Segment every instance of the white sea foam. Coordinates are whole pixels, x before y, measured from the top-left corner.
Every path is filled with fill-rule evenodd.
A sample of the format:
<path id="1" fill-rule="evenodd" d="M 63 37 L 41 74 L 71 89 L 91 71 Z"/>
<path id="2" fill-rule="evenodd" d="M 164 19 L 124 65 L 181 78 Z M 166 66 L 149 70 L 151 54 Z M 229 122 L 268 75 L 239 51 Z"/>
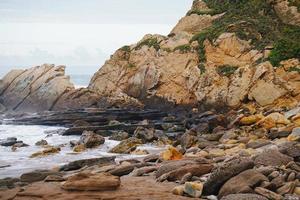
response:
<path id="1" fill-rule="evenodd" d="M 8 137 L 18 137 L 16 138 L 31 146 L 27 147 L 18 148 L 17 151 L 13 152 L 10 147 L 6 147 L 0 146 L 0 166 L 11 165 L 8 167 L 0 168 L 0 178 L 11 177 L 15 177 L 19 176 L 23 173 L 38 169 L 48 169 L 65 164 L 71 161 L 82 159 L 116 155 L 118 160 L 123 159 L 132 158 L 132 155 L 119 155 L 107 153 L 110 149 L 119 143 L 118 141 L 108 140 L 107 137 L 105 143 L 98 148 L 86 151 L 78 154 L 74 154 L 69 144 L 69 141 L 74 140 L 78 140 L 80 136 L 62 136 L 57 134 L 47 137 L 46 132 L 61 129 L 61 127 L 36 126 L 6 125 L 0 125 L 0 139 L 5 139 Z M 44 138 L 51 145 L 61 145 L 65 144 L 65 146 L 61 148 L 61 153 L 40 158 L 29 158 L 31 154 L 44 149 L 41 147 L 35 146 L 35 143 Z M 147 149 L 151 152 L 162 150 L 150 145 L 141 146 L 142 149 Z M 138 155 L 133 157 L 139 157 Z"/>

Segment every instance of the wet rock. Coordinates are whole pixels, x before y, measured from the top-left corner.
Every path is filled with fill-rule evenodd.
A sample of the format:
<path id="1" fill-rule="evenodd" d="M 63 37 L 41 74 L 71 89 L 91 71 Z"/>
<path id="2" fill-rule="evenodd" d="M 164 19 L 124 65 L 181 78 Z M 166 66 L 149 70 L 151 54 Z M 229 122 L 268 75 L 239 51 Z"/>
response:
<path id="1" fill-rule="evenodd" d="M 204 185 L 204 191 L 203 191 L 205 195 L 217 194 L 219 190 L 224 183 L 231 178 L 248 169 L 249 169 L 253 168 L 254 164 L 252 160 L 245 158 L 238 158 L 240 159 L 235 159 L 231 161 L 225 163 L 212 172 L 212 173 Z"/>
<path id="2" fill-rule="evenodd" d="M 22 142 L 19 142 L 15 143 L 13 146 L 12 144 L 12 149 L 17 148 L 26 147 L 30 146 L 29 145 Z"/>
<path id="3" fill-rule="evenodd" d="M 47 141 L 42 139 L 42 140 L 36 142 L 35 145 L 38 146 L 44 146 L 48 145 L 48 142 Z"/>
<path id="4" fill-rule="evenodd" d="M 0 146 L 4 146 L 9 147 L 7 146 L 12 146 L 17 143 L 21 143 L 23 141 L 17 141 L 17 138 L 13 137 L 8 137 L 8 138 L 2 141 L 0 139 Z"/>
<path id="5" fill-rule="evenodd" d="M 82 127 L 91 126 L 91 124 L 83 120 L 77 120 L 73 123 L 73 127 Z"/>
<path id="6" fill-rule="evenodd" d="M 183 134 L 179 140 L 181 145 L 184 149 L 187 149 L 193 146 L 197 141 L 197 137 L 193 135 L 189 132 L 187 132 Z"/>
<path id="7" fill-rule="evenodd" d="M 141 139 L 143 143 L 151 142 L 156 139 L 158 138 L 155 135 L 155 129 L 152 128 L 150 129 L 142 127 L 138 127 L 135 131 L 133 136 L 139 139 Z"/>
<path id="8" fill-rule="evenodd" d="M 140 145 L 142 144 L 142 140 L 132 137 L 130 138 L 129 138 L 125 140 L 124 140 L 119 144 L 110 150 L 110 153 L 117 153 L 124 154 L 128 154 L 133 151 Z"/>
<path id="9" fill-rule="evenodd" d="M 73 147 L 74 147 L 80 144 L 80 142 L 76 140 L 71 140 L 70 142 L 70 146 Z"/>
<path id="10" fill-rule="evenodd" d="M 85 145 L 83 144 L 78 144 L 80 145 L 76 145 L 73 149 L 73 152 L 79 153 L 85 151 L 86 149 Z"/>
<path id="11" fill-rule="evenodd" d="M 82 134 L 81 138 L 80 136 L 80 143 L 85 144 L 83 145 L 87 148 L 94 148 L 100 146 L 102 144 L 104 144 L 105 140 L 102 136 L 95 133 L 91 131 L 85 131 Z"/>
<path id="12" fill-rule="evenodd" d="M 254 189 L 256 190 L 255 191 L 256 193 L 261 195 L 269 199 L 276 200 L 282 200 L 283 198 L 282 196 L 271 191 L 267 189 L 259 187 L 258 187 Z"/>
<path id="13" fill-rule="evenodd" d="M 91 166 L 96 165 L 100 167 L 103 166 L 115 164 L 115 158 L 114 156 L 112 157 L 103 157 L 99 158 L 85 159 L 74 161 L 69 163 L 65 165 L 60 168 L 61 171 L 70 171 L 79 169 L 85 166 Z"/>
<path id="14" fill-rule="evenodd" d="M 294 128 L 292 132 L 288 137 L 287 139 L 290 141 L 300 141 L 300 127 L 296 127 L 298 128 Z"/>
<path id="15" fill-rule="evenodd" d="M 84 173 L 80 173 L 72 176 L 67 179 L 67 180 L 62 186 L 63 189 L 73 191 L 100 191 L 115 190 L 120 186 L 121 182 L 119 177 L 110 175 L 110 174 L 105 173 L 97 174 Z"/>
<path id="16" fill-rule="evenodd" d="M 41 157 L 48 156 L 50 155 L 59 153 L 61 151 L 60 147 L 50 147 L 45 149 L 41 151 L 39 151 L 37 152 L 32 154 L 30 157 L 30 158 Z"/>
<path id="17" fill-rule="evenodd" d="M 265 197 L 257 194 L 231 194 L 229 195 L 225 196 L 220 200 L 269 200 Z"/>
<path id="18" fill-rule="evenodd" d="M 249 169 L 228 180 L 222 187 L 220 191 L 218 196 L 220 199 L 224 196 L 226 196 L 230 194 L 247 193 L 253 193 L 253 189 L 252 188 L 257 185 L 258 185 L 264 181 L 268 181 L 267 177 L 253 169 Z"/>
<path id="19" fill-rule="evenodd" d="M 161 156 L 162 160 L 178 160 L 182 159 L 183 156 L 181 152 L 179 152 L 176 148 L 172 146 L 168 146 L 167 150 L 165 150 L 165 151 L 161 153 Z"/>
<path id="20" fill-rule="evenodd" d="M 293 158 L 283 154 L 276 150 L 268 149 L 270 150 L 266 150 L 258 155 L 257 156 L 254 160 L 256 166 L 261 166 L 259 165 L 268 166 L 279 166 L 288 164 L 291 161 L 293 161 Z"/>
<path id="21" fill-rule="evenodd" d="M 61 173 L 53 171 L 47 170 L 38 170 L 31 172 L 22 174 L 20 178 L 21 181 L 24 182 L 31 183 L 40 181 L 44 180 L 47 176 L 52 175 L 59 175 L 57 176 L 61 175 Z"/>
<path id="22" fill-rule="evenodd" d="M 202 183 L 194 182 L 186 182 L 184 185 L 184 193 L 191 197 L 196 198 L 197 198 L 201 197 L 203 189 L 203 185 Z"/>
<path id="23" fill-rule="evenodd" d="M 15 187 L 15 183 L 19 182 L 21 180 L 17 178 L 3 178 L 5 179 L 0 179 L 0 190 L 3 189 L 11 189 Z"/>
<path id="24" fill-rule="evenodd" d="M 143 149 L 137 149 L 131 152 L 132 155 L 146 155 L 150 153 L 146 150 L 144 149 Z"/>
<path id="25" fill-rule="evenodd" d="M 129 138 L 129 134 L 127 132 L 123 131 L 118 131 L 120 132 L 116 132 L 112 134 L 109 138 L 110 140 L 114 140 L 119 141 L 125 140 Z"/>

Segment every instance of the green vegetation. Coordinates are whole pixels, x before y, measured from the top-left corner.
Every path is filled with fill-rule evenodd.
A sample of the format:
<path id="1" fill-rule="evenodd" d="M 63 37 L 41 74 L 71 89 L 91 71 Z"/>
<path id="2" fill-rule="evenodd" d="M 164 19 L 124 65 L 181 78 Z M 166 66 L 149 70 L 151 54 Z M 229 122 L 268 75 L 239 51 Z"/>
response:
<path id="1" fill-rule="evenodd" d="M 296 72 L 300 73 L 300 66 L 297 67 L 296 66 L 289 68 L 289 70 L 287 71 L 292 72 Z"/>
<path id="2" fill-rule="evenodd" d="M 274 48 L 271 53 L 269 57 L 270 62 L 275 66 L 279 66 L 279 63 L 283 60 L 289 59 L 292 58 L 299 58 L 300 60 L 300 29 L 299 27 L 297 28 L 292 28 L 294 29 L 287 28 L 283 30 L 283 34 L 282 38 L 278 40 L 275 44 Z"/>
<path id="3" fill-rule="evenodd" d="M 198 66 L 199 69 L 201 74 L 204 74 L 206 72 L 205 65 L 202 63 L 201 62 Z"/>
<path id="4" fill-rule="evenodd" d="M 130 52 L 131 50 L 130 46 L 127 45 L 123 46 L 121 49 L 120 47 L 121 50 L 126 52 Z"/>
<path id="5" fill-rule="evenodd" d="M 224 66 L 219 66 L 217 70 L 220 75 L 229 77 L 230 75 L 234 74 L 234 72 L 239 68 L 235 66 L 226 65 L 222 65 Z"/>
<path id="6" fill-rule="evenodd" d="M 136 66 L 134 64 L 130 63 L 126 66 L 129 68 L 135 68 Z"/>
<path id="7" fill-rule="evenodd" d="M 158 42 L 157 38 L 150 38 L 148 39 L 147 39 L 139 43 L 135 48 L 135 50 L 139 50 L 140 49 L 144 46 L 146 45 L 147 46 L 150 48 L 153 47 L 158 51 L 160 48 L 159 42 Z"/>
<path id="8" fill-rule="evenodd" d="M 189 44 L 184 44 L 186 45 L 181 45 L 175 48 L 174 47 L 174 51 L 178 50 L 182 53 L 186 53 L 191 51 L 192 48 L 191 47 Z"/>
<path id="9" fill-rule="evenodd" d="M 214 10 L 192 10 L 188 12 L 187 15 L 188 16 L 193 15 L 191 14 L 204 15 L 213 15 L 220 14 L 220 13 Z"/>
<path id="10" fill-rule="evenodd" d="M 300 58 L 299 52 L 300 46 L 300 31 L 299 27 L 283 24 L 277 16 L 271 5 L 264 0 L 204 0 L 204 1 L 213 13 L 226 13 L 221 17 L 213 22 L 212 26 L 195 35 L 190 42 L 198 41 L 199 45 L 199 58 L 201 62 L 205 61 L 205 54 L 203 42 L 206 39 L 213 41 L 219 37 L 223 32 L 231 32 L 236 34 L 240 38 L 244 40 L 250 41 L 250 43 L 255 49 L 262 50 L 268 45 L 274 45 L 274 49 L 271 54 L 270 60 L 274 66 L 277 66 L 282 60 L 291 58 L 293 57 Z M 299 1 L 297 0 L 290 0 L 291 3 L 298 5 Z"/>

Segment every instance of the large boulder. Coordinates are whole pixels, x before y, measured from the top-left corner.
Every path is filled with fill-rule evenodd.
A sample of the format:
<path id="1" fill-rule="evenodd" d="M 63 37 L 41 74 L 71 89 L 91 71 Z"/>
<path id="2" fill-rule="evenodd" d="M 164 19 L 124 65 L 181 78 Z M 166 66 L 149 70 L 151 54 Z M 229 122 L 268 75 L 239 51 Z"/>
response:
<path id="1" fill-rule="evenodd" d="M 232 178 L 225 183 L 222 187 L 220 191 L 218 196 L 220 199 L 224 196 L 226 196 L 230 194 L 245 193 L 254 193 L 253 188 L 252 190 L 253 186 L 254 186 L 258 185 L 264 181 L 268 181 L 268 178 L 266 177 L 262 174 L 253 169 L 249 169 Z"/>
<path id="2" fill-rule="evenodd" d="M 213 194 L 217 194 L 222 185 L 231 178 L 248 169 L 249 169 L 253 168 L 254 164 L 252 160 L 247 158 L 238 158 L 240 159 L 235 159 L 229 162 L 227 162 L 220 166 L 215 170 L 212 173 L 204 185 L 204 194 L 209 195 Z"/>
<path id="3" fill-rule="evenodd" d="M 104 144 L 105 140 L 106 139 L 102 136 L 95 133 L 91 131 L 84 131 L 81 136 L 80 139 L 80 143 L 85 144 L 83 145 L 87 148 L 92 148 L 100 146 L 102 144 Z"/>
<path id="4" fill-rule="evenodd" d="M 65 66 L 57 66 L 44 64 L 43 65 L 20 71 L 21 70 L 14 70 L 10 72 L 4 77 L 1 86 L 0 84 L 1 97 L 3 104 L 8 110 L 25 111 L 41 111 L 48 110 L 52 109 L 61 95 L 75 88 L 71 82 L 69 76 L 65 76 Z"/>

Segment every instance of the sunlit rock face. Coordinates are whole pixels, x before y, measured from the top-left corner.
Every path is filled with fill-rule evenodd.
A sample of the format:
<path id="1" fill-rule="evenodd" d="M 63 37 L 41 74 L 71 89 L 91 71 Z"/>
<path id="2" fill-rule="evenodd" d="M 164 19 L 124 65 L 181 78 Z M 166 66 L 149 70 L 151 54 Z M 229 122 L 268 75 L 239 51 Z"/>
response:
<path id="1" fill-rule="evenodd" d="M 13 70 L 6 75 L 1 82 L 0 89 L 0 96 L 2 104 L 9 110 L 27 112 L 33 112 L 49 110 L 58 108 L 63 109 L 80 108 L 92 104 L 95 100 L 95 96 L 87 91 L 80 90 L 75 90 L 74 86 L 70 81 L 70 77 L 65 75 L 65 66 L 57 66 L 44 64 L 44 65 L 34 67 L 24 70 Z M 92 97 L 94 98 L 87 98 Z"/>
<path id="2" fill-rule="evenodd" d="M 233 3 L 227 12 L 215 12 L 221 8 L 209 7 L 217 5 L 209 5 L 200 0 L 195 0 L 191 9 L 178 23 L 168 36 L 156 35 L 147 35 L 139 42 L 130 46 L 125 46 L 116 51 L 106 63 L 94 75 L 89 85 L 89 89 L 99 93 L 111 96 L 122 93 L 142 101 L 156 97 L 176 104 L 224 106 L 236 108 L 248 102 L 253 102 L 258 106 L 271 106 L 286 98 L 294 102 L 299 102 L 299 81 L 300 76 L 297 70 L 298 58 L 291 59 L 287 58 L 283 59 L 275 66 L 274 62 L 269 62 L 270 53 L 275 48 L 271 45 L 277 41 L 270 42 L 261 48 L 258 41 L 255 45 L 252 40 L 259 40 L 263 41 L 269 36 L 261 34 L 249 21 L 239 21 L 227 19 L 231 23 L 223 22 L 227 27 L 223 30 L 220 26 L 220 20 L 229 15 L 230 9 L 234 8 Z M 272 8 L 272 2 L 268 1 L 263 5 L 268 7 L 278 14 L 280 6 L 290 10 L 296 10 L 295 6 L 290 6 L 284 1 L 277 1 Z M 271 18 L 264 11 L 264 7 L 259 3 L 250 1 L 256 8 L 255 12 L 260 11 L 257 15 L 262 15 L 267 19 Z M 282 24 L 286 23 L 298 25 L 296 13 L 292 15 L 291 21 L 283 20 Z M 241 32 L 246 35 L 253 34 L 251 39 L 241 38 Z M 236 17 L 244 17 L 243 13 L 233 15 L 242 15 Z M 274 24 L 270 23 L 270 27 L 274 29 Z M 245 13 L 251 17 L 253 13 Z"/>

